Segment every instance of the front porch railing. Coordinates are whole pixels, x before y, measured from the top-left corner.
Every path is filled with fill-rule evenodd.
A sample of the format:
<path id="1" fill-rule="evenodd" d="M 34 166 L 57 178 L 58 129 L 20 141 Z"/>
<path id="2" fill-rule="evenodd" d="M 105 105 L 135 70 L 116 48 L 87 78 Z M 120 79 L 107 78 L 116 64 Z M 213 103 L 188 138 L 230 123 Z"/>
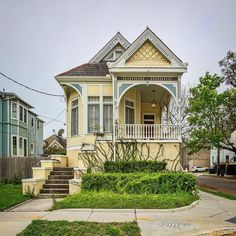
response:
<path id="1" fill-rule="evenodd" d="M 178 125 L 172 125 L 152 124 L 116 124 L 116 139 L 127 139 L 148 140 L 177 140 L 181 139 L 181 133 L 180 126 Z"/>

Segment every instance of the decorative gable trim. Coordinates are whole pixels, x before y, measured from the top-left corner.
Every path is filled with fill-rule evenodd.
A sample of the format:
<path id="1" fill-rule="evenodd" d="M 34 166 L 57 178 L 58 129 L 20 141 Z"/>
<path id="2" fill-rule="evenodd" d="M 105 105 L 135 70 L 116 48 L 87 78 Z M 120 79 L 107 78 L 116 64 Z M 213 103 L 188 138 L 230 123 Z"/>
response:
<path id="1" fill-rule="evenodd" d="M 110 68 L 119 67 L 124 67 L 126 62 L 146 41 L 150 41 L 164 56 L 165 57 L 171 62 L 171 67 L 176 67 L 187 68 L 187 65 L 180 60 L 162 41 L 162 40 L 155 35 L 149 28 L 146 28 L 146 29 L 130 46 L 114 63 L 110 65 Z"/>
<path id="2" fill-rule="evenodd" d="M 118 44 L 119 44 L 126 50 L 130 45 L 130 43 L 122 36 L 120 32 L 118 32 L 101 50 L 88 62 L 91 63 L 99 63 L 114 47 Z"/>

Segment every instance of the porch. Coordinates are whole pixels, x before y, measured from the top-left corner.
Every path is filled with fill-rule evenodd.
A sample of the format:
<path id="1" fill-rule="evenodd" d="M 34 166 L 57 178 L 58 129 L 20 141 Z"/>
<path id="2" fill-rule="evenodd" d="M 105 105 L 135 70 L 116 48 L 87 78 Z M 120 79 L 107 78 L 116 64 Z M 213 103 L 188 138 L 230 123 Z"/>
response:
<path id="1" fill-rule="evenodd" d="M 126 139 L 145 140 L 181 140 L 181 133 L 180 126 L 178 125 L 172 125 L 152 124 L 116 124 L 116 140 Z"/>

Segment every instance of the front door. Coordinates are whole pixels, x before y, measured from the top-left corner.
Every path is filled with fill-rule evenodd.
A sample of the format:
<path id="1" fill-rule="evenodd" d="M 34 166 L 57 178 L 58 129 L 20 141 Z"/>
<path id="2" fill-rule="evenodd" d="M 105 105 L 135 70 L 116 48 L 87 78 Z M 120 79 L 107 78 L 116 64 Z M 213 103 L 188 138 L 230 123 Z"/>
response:
<path id="1" fill-rule="evenodd" d="M 155 114 L 149 113 L 147 114 L 143 114 L 143 124 L 145 124 L 144 129 L 144 134 L 147 139 L 153 139 L 154 135 L 154 126 L 151 126 L 155 124 Z"/>

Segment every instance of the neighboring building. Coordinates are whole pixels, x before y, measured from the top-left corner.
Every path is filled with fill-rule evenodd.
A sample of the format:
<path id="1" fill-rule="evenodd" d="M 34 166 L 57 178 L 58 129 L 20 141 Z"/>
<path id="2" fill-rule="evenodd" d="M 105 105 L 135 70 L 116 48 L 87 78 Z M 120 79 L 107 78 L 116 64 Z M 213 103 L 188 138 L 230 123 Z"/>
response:
<path id="1" fill-rule="evenodd" d="M 232 162 L 236 163 L 236 157 L 235 153 L 225 149 L 220 149 L 220 163 L 224 163 L 228 162 L 232 163 Z M 211 151 L 210 165 L 213 167 L 213 166 L 217 165 L 217 158 L 218 152 L 217 148 L 212 148 Z"/>
<path id="2" fill-rule="evenodd" d="M 44 121 L 37 117 L 39 116 L 30 110 L 34 108 L 28 103 L 15 94 L 13 93 L 0 92 L 0 157 L 29 156 L 37 156 L 43 154 L 43 125 Z"/>
<path id="3" fill-rule="evenodd" d="M 161 124 L 162 118 L 162 112 L 164 104 L 168 104 L 171 98 L 178 101 L 181 93 L 181 77 L 187 70 L 187 63 L 182 62 L 148 27 L 131 45 L 119 32 L 88 62 L 54 77 L 65 91 L 67 102 L 67 151 L 69 166 L 82 166 L 83 164 L 78 159 L 78 155 L 86 145 L 95 146 L 97 142 L 95 133 L 99 134 L 104 139 L 119 144 L 120 139 L 125 140 L 137 140 L 140 148 L 144 147 L 142 144 L 148 143 L 151 147 L 149 155 L 160 155 L 160 160 L 163 159 L 174 162 L 168 167 L 178 165 L 179 149 L 181 141 L 181 136 L 180 125 Z"/>
<path id="4" fill-rule="evenodd" d="M 66 139 L 61 136 L 55 134 L 51 135 L 51 136 L 44 140 L 44 152 L 46 152 L 50 150 L 50 149 L 53 150 L 62 150 L 66 151 Z"/>

